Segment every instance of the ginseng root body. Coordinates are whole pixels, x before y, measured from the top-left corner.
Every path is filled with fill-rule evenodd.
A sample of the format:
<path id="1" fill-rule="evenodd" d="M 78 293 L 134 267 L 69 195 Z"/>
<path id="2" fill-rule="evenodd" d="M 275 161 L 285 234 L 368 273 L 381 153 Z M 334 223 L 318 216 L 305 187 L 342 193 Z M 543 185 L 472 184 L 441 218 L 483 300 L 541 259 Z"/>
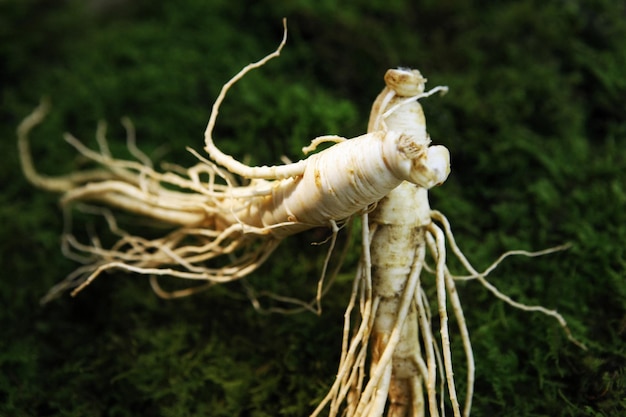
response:
<path id="1" fill-rule="evenodd" d="M 430 209 L 426 187 L 404 181 L 381 200 L 373 211 L 364 215 L 362 257 L 353 288 L 352 297 L 345 313 L 342 354 L 336 379 L 326 396 L 314 412 L 315 417 L 327 406 L 330 416 L 406 417 L 439 416 L 449 407 L 455 417 L 469 416 L 474 388 L 474 357 L 461 303 L 455 287 L 455 279 L 476 279 L 498 298 L 517 308 L 528 311 L 538 311 L 556 318 L 572 341 L 582 347 L 570 334 L 562 317 L 557 313 L 539 306 L 526 306 L 512 300 L 486 281 L 486 276 L 505 257 L 512 254 L 534 256 L 564 249 L 560 247 L 533 253 L 521 251 L 508 252 L 482 274 L 474 269 L 456 245 L 449 223 L 443 214 Z M 426 79 L 417 70 L 399 69 L 388 71 L 385 77 L 386 86 L 373 104 L 368 128 L 369 132 L 399 132 L 410 137 L 415 143 L 429 144 L 424 115 L 418 100 L 434 93 L 447 91 L 447 87 L 436 87 L 424 93 Z M 466 359 L 466 388 L 463 407 L 457 397 L 451 351 L 448 305 L 451 306 Z M 470 275 L 463 277 L 454 277 L 446 267 L 446 237 L 450 247 Z M 434 273 L 436 300 L 428 300 L 421 276 L 425 272 Z M 432 325 L 431 305 L 436 306 L 439 317 L 439 339 L 435 335 Z M 427 265 L 427 253 L 433 264 Z M 367 369 L 368 354 L 371 360 Z"/>
<path id="2" fill-rule="evenodd" d="M 74 294 L 92 281 L 104 270 L 119 269 L 158 276 L 166 275 L 215 283 L 241 278 L 259 266 L 284 237 L 315 227 L 331 227 L 367 209 L 405 180 L 427 188 L 444 182 L 449 172 L 449 156 L 447 148 L 414 141 L 411 136 L 390 131 L 375 131 L 350 140 L 333 136 L 334 145 L 297 163 L 268 167 L 248 167 L 221 152 L 213 143 L 212 133 L 220 105 L 230 87 L 246 73 L 278 55 L 284 43 L 285 38 L 277 50 L 258 62 L 247 66 L 224 86 L 214 105 L 205 136 L 205 144 L 212 161 L 202 158 L 195 167 L 160 172 L 153 168 L 150 160 L 136 148 L 133 127 L 126 121 L 130 151 L 137 157 L 136 161 L 116 159 L 108 152 L 103 125 L 98 128 L 99 153 L 88 148 L 68 133 L 64 138 L 82 154 L 93 161 L 97 167 L 88 171 L 81 171 L 58 177 L 46 177 L 36 171 L 30 152 L 29 131 L 41 122 L 48 108 L 44 102 L 18 126 L 18 141 L 23 169 L 26 176 L 36 186 L 62 194 L 61 201 L 66 210 L 87 203 L 106 218 L 113 233 L 119 234 L 119 240 L 109 248 L 103 247 L 95 240 L 89 243 L 78 242 L 71 234 L 65 234 L 65 247 L 77 257 L 87 255 L 86 265 L 49 293 L 51 297 L 65 289 L 76 287 Z M 116 225 L 115 210 L 153 219 L 170 226 L 170 232 L 156 239 L 147 239 L 124 232 Z M 229 257 L 227 266 L 211 267 L 211 261 L 220 256 Z M 170 294 L 161 291 L 154 279 L 153 285 L 159 294 L 164 296 L 185 295 L 189 292 Z M 250 184 L 238 187 L 242 179 Z"/>
<path id="3" fill-rule="evenodd" d="M 385 365 L 390 374 L 388 387 L 381 383 L 379 390 L 388 390 L 388 417 L 423 416 L 426 403 L 424 396 L 424 383 L 429 380 L 420 374 L 416 359 L 423 356 L 421 347 L 417 305 L 414 301 L 417 288 L 409 286 L 411 270 L 420 275 L 424 264 L 426 249 L 426 227 L 431 223 L 430 210 L 426 189 L 410 183 L 404 182 L 381 201 L 369 217 L 370 229 L 374 230 L 371 246 L 372 280 L 373 297 L 380 300 L 377 313 L 374 319 L 371 338 L 372 368 L 378 367 L 394 328 L 400 329 L 398 341 L 393 350 L 390 361 Z M 423 110 L 416 98 L 406 103 L 407 99 L 424 93 L 425 80 L 417 70 L 388 70 L 385 76 L 386 87 L 377 98 L 372 108 L 368 131 L 381 131 L 398 130 L 422 143 L 429 143 Z M 402 295 L 411 301 L 403 323 L 399 314 Z M 383 409 L 375 410 L 371 415 L 383 415 Z M 391 108 L 393 113 L 385 115 Z"/>

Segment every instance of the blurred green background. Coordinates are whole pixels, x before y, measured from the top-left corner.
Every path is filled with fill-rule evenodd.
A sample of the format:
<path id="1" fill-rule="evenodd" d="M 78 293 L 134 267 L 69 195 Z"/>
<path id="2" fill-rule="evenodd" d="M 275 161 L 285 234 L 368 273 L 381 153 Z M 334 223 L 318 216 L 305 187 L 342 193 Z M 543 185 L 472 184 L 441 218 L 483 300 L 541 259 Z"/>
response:
<path id="1" fill-rule="evenodd" d="M 490 279 L 504 292 L 522 302 L 558 309 L 567 319 L 574 335 L 590 347 L 586 353 L 568 342 L 557 322 L 545 316 L 513 310 L 473 283 L 458 285 L 478 363 L 473 416 L 626 416 L 626 198 L 626 5 L 622 0 L 484 1 L 472 0 L 422 1 L 401 0 L 340 2 L 331 0 L 253 1 L 221 0 L 201 1 L 93 0 L 85 1 L 0 0 L 0 179 L 3 188 L 0 197 L 0 416 L 306 416 L 330 387 L 338 363 L 342 322 L 358 252 L 354 247 L 334 289 L 324 301 L 322 315 L 261 315 L 252 308 L 239 282 L 183 299 L 164 302 L 152 293 L 146 278 L 119 273 L 103 276 L 73 300 L 68 295 L 42 307 L 38 299 L 78 265 L 64 258 L 59 247 L 62 220 L 56 197 L 34 188 L 23 179 L 17 158 L 15 128 L 45 94 L 53 103 L 52 112 L 31 138 L 39 171 L 56 175 L 80 166 L 75 151 L 61 140 L 65 130 L 92 144 L 97 120 L 108 120 L 111 147 L 123 148 L 124 131 L 117 121 L 128 115 L 135 123 L 140 149 L 185 166 L 195 161 L 184 147 L 202 148 L 204 128 L 219 88 L 239 69 L 276 48 L 282 33 L 281 18 L 288 17 L 289 39 L 281 57 L 247 77 L 231 91 L 219 116 L 215 138 L 224 151 L 256 163 L 277 163 L 281 154 L 298 160 L 301 147 L 320 134 L 355 136 L 365 132 L 371 103 L 382 88 L 385 69 L 398 66 L 418 67 L 432 85 L 449 85 L 450 93 L 423 101 L 431 137 L 451 150 L 453 171 L 446 184 L 431 193 L 431 206 L 449 216 L 459 244 L 477 267 L 484 268 L 507 249 L 539 249 L 571 241 L 571 250 L 535 259 L 508 259 Z M 291 238 L 267 264 L 247 280 L 256 287 L 312 298 L 325 248 L 309 245 L 321 237 L 314 232 Z M 465 373 L 459 345 L 455 348 L 457 375 Z"/>

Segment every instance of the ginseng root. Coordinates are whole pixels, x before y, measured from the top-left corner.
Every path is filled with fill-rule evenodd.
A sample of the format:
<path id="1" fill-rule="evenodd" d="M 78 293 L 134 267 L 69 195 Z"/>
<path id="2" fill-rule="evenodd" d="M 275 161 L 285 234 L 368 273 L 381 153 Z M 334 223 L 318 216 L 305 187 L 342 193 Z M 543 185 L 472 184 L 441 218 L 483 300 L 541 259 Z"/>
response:
<path id="1" fill-rule="evenodd" d="M 74 296 L 104 271 L 116 269 L 155 276 L 169 276 L 206 282 L 201 286 L 170 293 L 163 291 L 156 280 L 151 280 L 158 295 L 168 297 L 183 296 L 212 285 L 241 278 L 258 268 L 285 237 L 314 227 L 334 227 L 355 214 L 367 210 L 403 181 L 409 181 L 426 188 L 442 183 L 449 173 L 449 154 L 445 147 L 415 142 L 410 136 L 392 131 L 372 132 L 353 139 L 333 138 L 336 144 L 299 162 L 269 167 L 249 167 L 224 154 L 213 144 L 212 133 L 220 105 L 230 87 L 251 70 L 278 56 L 285 42 L 284 37 L 276 51 L 257 62 L 246 66 L 224 86 L 214 105 L 205 134 L 206 149 L 212 160 L 206 159 L 194 152 L 200 162 L 191 168 L 173 167 L 163 172 L 157 171 L 147 157 L 136 150 L 133 127 L 126 123 L 129 147 L 137 160 L 117 159 L 109 153 L 103 125 L 97 129 L 98 152 L 90 149 L 72 135 L 66 134 L 64 139 L 81 154 L 93 162 L 96 168 L 57 177 L 47 177 L 36 172 L 30 151 L 29 133 L 45 116 L 49 106 L 44 102 L 20 124 L 17 131 L 21 162 L 26 178 L 38 187 L 62 194 L 61 203 L 65 212 L 88 203 L 92 211 L 104 216 L 117 241 L 106 248 L 95 235 L 88 243 L 79 242 L 69 231 L 64 236 L 64 247 L 68 255 L 86 264 L 49 292 L 45 301 L 70 288 Z M 123 231 L 117 224 L 115 214 L 120 211 L 143 218 L 150 218 L 170 228 L 169 232 L 157 238 L 146 238 Z M 239 185 L 243 180 L 249 184 Z"/>
<path id="2" fill-rule="evenodd" d="M 344 334 L 340 364 L 334 384 L 312 415 L 316 416 L 327 407 L 331 416 L 406 417 L 445 415 L 444 399 L 447 399 L 455 417 L 469 416 L 472 402 L 474 379 L 474 357 L 461 303 L 455 287 L 455 280 L 476 279 L 498 298 L 517 308 L 527 311 L 537 311 L 555 318 L 563 328 L 570 340 L 584 349 L 582 344 L 573 338 L 562 316 L 556 312 L 539 306 L 527 306 L 514 301 L 502 293 L 486 280 L 486 276 L 508 255 L 538 256 L 567 248 L 562 246 L 539 252 L 511 251 L 507 253 L 481 274 L 470 264 L 457 246 L 448 221 L 442 213 L 430 209 L 427 190 L 415 184 L 403 182 L 380 201 L 373 211 L 363 216 L 362 256 L 349 305 L 344 316 Z M 440 86 L 425 93 L 425 78 L 416 70 L 388 70 L 385 79 L 386 87 L 377 98 L 372 108 L 368 131 L 396 131 L 410 136 L 417 143 L 429 143 L 423 111 L 417 100 L 448 89 Z M 466 357 L 467 386 L 462 407 L 456 392 L 450 341 L 448 303 L 451 307 Z M 468 276 L 452 276 L 446 265 L 446 238 L 451 249 L 468 272 Z M 433 274 L 437 300 L 428 300 L 421 275 L 425 271 Z M 440 343 L 433 333 L 431 305 L 436 305 L 439 318 Z M 433 265 L 427 265 L 427 254 L 432 258 Z"/>

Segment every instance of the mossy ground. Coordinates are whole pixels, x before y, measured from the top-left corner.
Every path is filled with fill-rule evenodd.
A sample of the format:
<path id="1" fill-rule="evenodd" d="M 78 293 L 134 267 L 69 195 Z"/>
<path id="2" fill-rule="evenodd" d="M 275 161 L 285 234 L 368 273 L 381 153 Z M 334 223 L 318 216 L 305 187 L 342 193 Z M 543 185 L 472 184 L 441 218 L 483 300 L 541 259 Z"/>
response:
<path id="1" fill-rule="evenodd" d="M 0 236 L 0 416 L 306 416 L 331 383 L 337 366 L 343 310 L 348 296 L 356 249 L 331 295 L 325 299 L 323 315 L 261 315 L 252 308 L 238 283 L 180 300 L 158 300 L 143 277 L 118 274 L 103 276 L 74 300 L 66 297 L 41 308 L 38 298 L 77 266 L 62 256 L 58 246 L 62 223 L 55 197 L 29 186 L 19 170 L 14 129 L 45 94 L 52 99 L 53 111 L 33 136 L 33 152 L 42 173 L 66 173 L 78 164 L 74 151 L 61 140 L 65 130 L 89 142 L 99 118 L 109 121 L 112 148 L 123 148 L 120 116 L 130 116 L 135 123 L 141 148 L 183 165 L 194 161 L 184 147 L 202 148 L 202 135 L 212 102 L 223 83 L 241 67 L 273 50 L 281 37 L 281 17 L 289 18 L 289 41 L 281 57 L 243 80 L 230 94 L 218 120 L 217 141 L 224 150 L 259 163 L 275 163 L 282 154 L 298 159 L 300 147 L 319 134 L 357 135 L 364 132 L 371 103 L 382 86 L 383 71 L 399 65 L 419 68 L 429 79 L 429 85 L 447 84 L 451 92 L 424 102 L 431 138 L 451 149 L 453 172 L 446 184 L 432 193 L 432 206 L 448 215 L 460 244 L 478 267 L 485 267 L 502 252 L 513 248 L 538 249 L 571 241 L 571 250 L 542 258 L 507 260 L 492 278 L 499 288 L 519 301 L 557 308 L 567 319 L 575 336 L 590 346 L 587 353 L 567 342 L 558 324 L 545 316 L 512 310 L 472 282 L 460 286 L 478 367 L 473 416 L 617 416 L 626 414 L 626 76 L 626 11 L 623 2 L 608 0 L 494 2 L 397 0 L 384 2 L 282 1 L 191 0 L 186 2 L 5 0 L 0 2 L 1 155 Z M 324 249 L 308 245 L 320 235 L 297 236 L 248 281 L 256 287 L 312 296 Z M 463 375 L 463 362 L 458 360 L 457 373 Z"/>

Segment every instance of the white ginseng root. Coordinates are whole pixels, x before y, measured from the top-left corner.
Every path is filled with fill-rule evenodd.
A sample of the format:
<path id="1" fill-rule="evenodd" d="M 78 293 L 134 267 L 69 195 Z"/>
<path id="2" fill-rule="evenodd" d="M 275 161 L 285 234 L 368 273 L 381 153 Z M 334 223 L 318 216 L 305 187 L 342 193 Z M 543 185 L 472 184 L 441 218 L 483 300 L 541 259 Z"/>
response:
<path id="1" fill-rule="evenodd" d="M 455 280 L 476 279 L 498 298 L 517 308 L 527 311 L 537 311 L 555 318 L 564 329 L 569 339 L 580 347 L 585 347 L 573 338 L 563 318 L 555 311 L 538 306 L 527 306 L 514 301 L 502 293 L 486 280 L 486 276 L 508 255 L 537 256 L 564 249 L 565 245 L 538 252 L 512 251 L 502 256 L 482 274 L 469 263 L 456 244 L 447 219 L 439 212 L 430 210 L 427 189 L 413 183 L 403 182 L 380 201 L 374 210 L 363 218 L 364 232 L 361 264 L 356 277 L 351 300 L 345 314 L 342 353 L 336 380 L 314 413 L 314 417 L 328 406 L 330 416 L 407 417 L 436 416 L 445 415 L 445 397 L 455 417 L 469 416 L 472 402 L 474 378 L 474 361 L 470 339 L 459 297 L 455 287 Z M 395 131 L 410 136 L 415 143 L 429 144 L 423 111 L 417 100 L 438 92 L 447 92 L 447 87 L 437 87 L 424 93 L 426 79 L 417 70 L 400 69 L 388 71 L 385 76 L 386 87 L 373 104 L 368 132 Z M 462 407 L 457 396 L 452 360 L 448 311 L 448 303 L 451 307 L 466 359 L 466 388 Z M 431 302 L 438 307 L 440 343 L 433 332 L 430 309 L 431 305 L 422 286 L 422 271 L 434 272 L 437 299 Z M 453 277 L 446 267 L 446 236 L 452 249 L 470 275 L 461 277 Z M 427 267 L 426 253 L 432 257 L 435 267 Z M 368 354 L 371 360 L 370 369 L 366 369 Z M 354 320 L 357 328 L 351 329 Z"/>
<path id="2" fill-rule="evenodd" d="M 106 248 L 96 236 L 86 243 L 79 242 L 70 232 L 64 236 L 64 247 L 68 255 L 87 263 L 48 293 L 47 300 L 70 288 L 75 295 L 104 271 L 116 269 L 155 276 L 169 276 L 205 282 L 199 286 L 171 293 L 163 291 L 155 278 L 151 281 L 158 294 L 165 297 L 183 296 L 211 285 L 241 278 L 256 269 L 272 252 L 284 237 L 315 227 L 331 227 L 367 209 L 405 180 L 428 188 L 445 181 L 449 171 L 449 156 L 446 147 L 415 143 L 410 136 L 390 131 L 372 132 L 354 139 L 335 138 L 336 144 L 297 163 L 267 167 L 249 167 L 224 154 L 213 144 L 212 133 L 219 107 L 229 88 L 249 71 L 278 55 L 285 42 L 284 37 L 278 49 L 258 62 L 248 65 L 224 86 L 214 106 L 205 135 L 206 148 L 213 162 L 198 155 L 200 163 L 187 169 L 179 168 L 158 172 L 146 157 L 136 151 L 133 128 L 126 122 L 130 150 L 138 160 L 117 159 L 110 155 L 102 126 L 96 130 L 100 151 L 90 149 L 68 133 L 64 138 L 84 156 L 94 162 L 97 168 L 49 178 L 37 172 L 30 152 L 29 133 L 45 116 L 49 106 L 44 102 L 20 124 L 17 131 L 21 162 L 25 176 L 36 186 L 62 194 L 61 203 L 66 210 L 89 203 L 89 210 L 103 215 L 118 240 Z M 155 220 L 171 230 L 158 238 L 148 238 L 127 233 L 118 227 L 115 215 L 119 211 Z M 247 186 L 238 186 L 238 176 L 249 182 Z"/>

